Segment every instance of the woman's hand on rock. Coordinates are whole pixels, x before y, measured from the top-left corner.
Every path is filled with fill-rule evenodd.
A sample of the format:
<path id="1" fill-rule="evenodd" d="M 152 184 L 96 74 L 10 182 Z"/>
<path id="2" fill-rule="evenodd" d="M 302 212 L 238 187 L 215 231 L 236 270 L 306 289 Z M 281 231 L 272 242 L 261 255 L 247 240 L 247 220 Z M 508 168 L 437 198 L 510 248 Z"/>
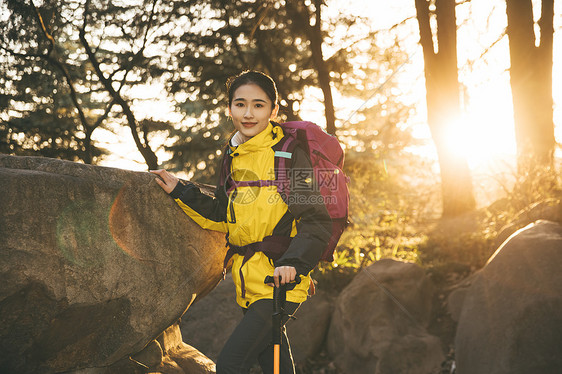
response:
<path id="1" fill-rule="evenodd" d="M 167 171 L 163 169 L 159 170 L 151 170 L 150 172 L 160 177 L 155 179 L 157 183 L 163 190 L 169 194 L 173 191 L 179 182 L 179 179 Z"/>

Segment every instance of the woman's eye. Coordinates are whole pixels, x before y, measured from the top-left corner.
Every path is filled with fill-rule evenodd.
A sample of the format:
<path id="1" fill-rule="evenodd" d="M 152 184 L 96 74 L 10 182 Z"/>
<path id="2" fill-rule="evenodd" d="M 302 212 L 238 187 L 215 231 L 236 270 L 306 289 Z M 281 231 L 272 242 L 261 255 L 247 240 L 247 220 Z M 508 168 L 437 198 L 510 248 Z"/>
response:
<path id="1" fill-rule="evenodd" d="M 245 105 L 242 103 L 236 103 L 235 106 L 238 107 L 242 107 Z"/>
<path id="2" fill-rule="evenodd" d="M 262 108 L 263 106 L 263 104 L 256 104 L 255 107 L 258 108 Z"/>

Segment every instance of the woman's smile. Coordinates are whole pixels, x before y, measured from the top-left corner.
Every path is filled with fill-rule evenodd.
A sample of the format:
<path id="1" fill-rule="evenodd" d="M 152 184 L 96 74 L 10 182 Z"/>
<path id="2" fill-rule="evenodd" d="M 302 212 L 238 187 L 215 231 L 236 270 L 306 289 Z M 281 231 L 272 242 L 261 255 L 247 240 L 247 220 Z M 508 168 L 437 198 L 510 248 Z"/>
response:
<path id="1" fill-rule="evenodd" d="M 270 120 L 276 116 L 278 108 L 267 95 L 262 88 L 255 84 L 246 84 L 241 86 L 234 92 L 232 101 L 229 110 L 234 125 L 244 140 L 246 141 L 258 134 L 267 128 Z"/>

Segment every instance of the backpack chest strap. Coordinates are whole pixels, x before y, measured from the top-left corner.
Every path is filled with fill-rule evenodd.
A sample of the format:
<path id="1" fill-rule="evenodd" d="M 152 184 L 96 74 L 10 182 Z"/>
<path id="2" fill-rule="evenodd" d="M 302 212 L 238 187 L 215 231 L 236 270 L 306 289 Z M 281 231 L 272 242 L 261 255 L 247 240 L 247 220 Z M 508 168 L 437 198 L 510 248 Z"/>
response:
<path id="1" fill-rule="evenodd" d="M 238 181 L 230 180 L 229 186 L 226 194 L 230 196 L 231 192 L 237 188 L 242 187 L 263 187 L 276 186 L 279 191 L 282 191 L 290 182 L 287 178 L 279 180 L 266 180 L 244 181 Z"/>
<path id="2" fill-rule="evenodd" d="M 223 265 L 223 274 L 225 274 L 228 263 L 234 254 L 237 254 L 243 256 L 243 260 L 239 270 L 239 274 L 241 285 L 241 297 L 245 299 L 245 282 L 242 271 L 244 264 L 257 252 L 262 252 L 273 261 L 278 260 L 286 251 L 292 239 L 291 237 L 279 236 L 275 236 L 270 236 L 264 237 L 262 241 L 242 246 L 237 246 L 228 242 L 227 245 L 229 248 L 225 257 Z"/>

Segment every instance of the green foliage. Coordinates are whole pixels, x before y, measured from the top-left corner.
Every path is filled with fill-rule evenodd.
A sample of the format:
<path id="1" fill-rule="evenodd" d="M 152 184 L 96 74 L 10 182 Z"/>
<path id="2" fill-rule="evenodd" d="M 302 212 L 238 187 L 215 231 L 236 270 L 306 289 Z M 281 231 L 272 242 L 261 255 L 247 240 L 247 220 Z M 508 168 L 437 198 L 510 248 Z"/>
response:
<path id="1" fill-rule="evenodd" d="M 227 123 L 226 118 L 217 126 L 212 127 L 208 126 L 200 125 L 182 127 L 178 129 L 172 129 L 169 133 L 171 138 L 177 139 L 173 145 L 166 147 L 166 150 L 172 152 L 173 157 L 167 161 L 166 166 L 169 170 L 176 171 L 186 170 L 195 172 L 194 177 L 190 179 L 201 183 L 217 184 L 216 176 L 220 167 L 220 161 L 222 157 L 220 150 L 227 143 L 230 133 L 228 130 L 232 125 Z"/>
<path id="2" fill-rule="evenodd" d="M 562 194 L 561 186 L 562 188 L 560 172 L 556 170 L 553 166 L 546 166 L 537 161 L 531 161 L 528 166 L 515 174 L 513 186 L 511 190 L 504 184 L 503 186 L 510 211 L 515 213 L 527 208 L 534 203 L 554 198 L 560 198 Z"/>
<path id="3" fill-rule="evenodd" d="M 379 46 L 368 20 L 344 14 L 328 19 L 323 17 L 315 34 L 310 33 L 320 2 L 271 2 L 207 0 L 201 1 L 169 1 L 139 0 L 127 3 L 81 0 L 50 0 L 39 2 L 9 0 L 0 6 L 10 16 L 0 19 L 0 63 L 3 67 L 0 82 L 6 88 L 0 99 L 0 114 L 5 128 L 9 128 L 12 139 L 3 144 L 2 149 L 21 155 L 24 147 L 13 143 L 15 139 L 25 139 L 26 145 L 51 136 L 42 135 L 38 138 L 16 128 L 11 119 L 31 119 L 41 124 L 53 121 L 43 117 L 56 111 L 62 127 L 74 141 L 65 143 L 73 148 L 72 155 L 57 155 L 96 163 L 103 154 L 92 139 L 92 133 L 99 127 L 129 126 L 138 135 L 136 141 L 138 149 L 150 151 L 148 142 L 154 138 L 146 121 L 164 121 L 140 110 L 144 101 L 163 99 L 173 102 L 184 117 L 180 123 L 168 122 L 167 128 L 160 127 L 160 135 L 170 138 L 164 148 L 172 155 L 164 167 L 194 173 L 199 181 L 211 182 L 219 150 L 233 129 L 225 120 L 226 100 L 225 83 L 227 78 L 246 69 L 262 70 L 273 76 L 277 83 L 281 99 L 280 121 L 299 119 L 299 112 L 308 88 L 319 86 L 318 72 L 320 68 L 312 53 L 311 38 L 318 38 L 326 52 L 325 65 L 329 70 L 335 88 L 345 96 L 365 100 L 373 88 L 372 82 L 380 82 L 383 68 L 392 67 L 395 49 Z M 376 104 L 366 105 L 369 116 L 386 108 L 381 98 L 389 93 L 381 91 Z M 346 123 L 341 132 L 347 132 L 358 123 Z M 27 149 L 46 149 L 53 141 Z M 350 111 L 342 106 L 338 108 L 344 117 Z M 152 89 L 153 85 L 163 86 L 165 93 Z M 39 132 L 50 132 L 39 125 L 34 128 Z M 389 128 L 394 119 L 387 116 Z M 369 127 L 368 122 L 357 126 Z"/>
<path id="4" fill-rule="evenodd" d="M 86 147 L 83 140 L 77 135 L 79 132 L 74 121 L 70 118 L 63 115 L 58 115 L 43 110 L 36 110 L 21 118 L 13 118 L 9 121 L 5 122 L 0 122 L 0 152 L 7 154 L 50 157 L 76 161 L 83 160 Z M 94 148 L 91 152 L 91 156 L 98 157 L 105 153 L 100 148 Z"/>
<path id="5" fill-rule="evenodd" d="M 425 266 L 431 268 L 440 268 L 445 271 L 447 267 L 459 267 L 474 271 L 482 266 L 493 252 L 493 243 L 497 234 L 493 217 L 484 210 L 471 212 L 456 218 L 442 219 L 427 227 L 427 240 L 420 245 L 420 259 Z"/>
<path id="6" fill-rule="evenodd" d="M 0 83 L 4 88 L 4 93 L 0 102 L 0 152 L 18 155 L 36 155 L 61 158 L 76 161 L 80 160 L 95 159 L 103 155 L 104 150 L 91 145 L 79 120 L 74 106 L 69 98 L 68 88 L 64 83 L 64 78 L 56 71 L 51 70 L 46 61 L 38 60 L 32 65 L 27 59 L 11 59 L 4 53 L 2 64 L 5 68 L 0 69 Z"/>
<path id="7" fill-rule="evenodd" d="M 552 168 L 535 168 L 522 173 L 512 175 L 512 184 L 504 184 L 505 196 L 486 207 L 455 218 L 439 218 L 438 201 L 439 192 L 429 184 L 413 186 L 410 179 L 394 178 L 393 169 L 400 170 L 396 175 L 401 176 L 415 172 L 419 166 L 415 160 L 402 165 L 385 166 L 383 160 L 370 153 L 370 158 L 357 160 L 352 156 L 346 171 L 351 177 L 351 225 L 343 235 L 332 264 L 321 264 L 314 277 L 323 289 L 342 290 L 359 270 L 382 258 L 392 258 L 417 263 L 426 268 L 434 281 L 443 285 L 451 284 L 482 267 L 505 239 L 512 233 L 538 219 L 560 220 L 559 212 L 562 201 L 560 174 Z M 420 178 L 426 181 L 431 180 L 427 175 Z"/>
<path id="8" fill-rule="evenodd" d="M 361 269 L 383 258 L 392 258 L 405 261 L 421 263 L 420 245 L 426 240 L 426 233 L 424 229 L 424 223 L 421 218 L 435 212 L 434 196 L 438 195 L 432 184 L 423 184 L 430 178 L 420 173 L 426 169 L 421 160 L 403 151 L 387 151 L 383 153 L 379 150 L 359 153 L 349 152 L 347 156 L 345 171 L 350 178 L 350 225 L 343 235 L 335 254 L 333 264 L 322 263 L 315 272 L 315 277 L 323 287 L 341 289 Z"/>
<path id="9" fill-rule="evenodd" d="M 129 125 L 139 135 L 137 143 L 139 149 L 150 150 L 146 142 L 149 136 L 143 130 L 148 128 L 129 115 L 123 117 L 130 105 L 138 99 L 134 88 L 162 75 L 162 68 L 151 69 L 159 57 L 144 53 L 150 43 L 149 32 L 153 24 L 155 13 L 150 1 L 141 1 L 125 6 L 116 5 L 109 1 L 69 0 L 51 0 L 40 2 L 37 6 L 29 0 L 19 1 L 11 0 L 0 5 L 0 11 L 10 15 L 0 19 L 0 83 L 5 89 L 1 100 L 0 113 L 5 134 L 0 140 L 2 149 L 14 154 L 24 154 L 32 150 L 39 150 L 41 155 L 59 157 L 94 163 L 105 153 L 92 141 L 92 133 L 99 127 L 103 127 L 108 120 L 115 124 Z M 66 138 L 62 140 L 50 134 L 57 125 Z M 20 123 L 36 122 L 26 128 L 33 128 L 36 133 L 28 132 Z M 61 142 L 70 148 L 66 153 L 56 149 Z"/>
<path id="10" fill-rule="evenodd" d="M 376 85 L 356 80 L 348 74 L 342 74 L 336 81 L 336 85 L 342 84 L 342 90 L 347 94 L 364 100 L 358 112 L 352 113 L 339 132 L 341 141 L 347 144 L 345 171 L 350 178 L 350 226 L 343 234 L 332 264 L 321 264 L 315 276 L 321 284 L 340 289 L 361 269 L 383 258 L 389 258 L 420 263 L 419 245 L 426 239 L 423 220 L 436 214 L 439 192 L 435 174 L 431 173 L 432 163 L 409 152 L 409 148 L 422 144 L 413 138 L 406 124 L 414 109 L 401 102 L 393 75 L 409 59 L 394 45 L 384 49 L 377 47 L 378 34 L 370 40 L 371 46 L 369 50 L 377 57 L 359 68 L 363 71 L 369 71 L 380 83 Z M 365 90 L 363 84 L 367 84 L 369 89 Z"/>
<path id="11" fill-rule="evenodd" d="M 211 166 L 218 148 L 224 144 L 232 127 L 224 124 L 223 118 L 227 104 L 225 85 L 227 78 L 247 69 L 260 70 L 270 74 L 277 83 L 280 96 L 280 121 L 300 119 L 300 109 L 308 88 L 319 86 L 318 75 L 319 66 L 314 62 L 311 45 L 311 35 L 305 31 L 315 22 L 315 5 L 311 2 L 295 2 L 289 3 L 281 1 L 262 2 L 205 0 L 193 3 L 176 4 L 170 20 L 174 23 L 183 26 L 186 31 L 176 36 L 172 33 L 159 37 L 161 45 L 179 50 L 177 54 L 170 55 L 166 63 L 169 68 L 168 92 L 176 99 L 177 107 L 193 122 L 188 126 L 183 126 L 172 133 L 176 143 L 167 149 L 174 152 L 166 166 L 173 169 L 186 165 L 190 171 L 202 161 Z M 371 82 L 380 82 L 383 67 L 390 67 L 404 59 L 404 55 L 395 58 L 389 57 L 398 50 L 394 48 L 381 48 L 366 19 L 342 14 L 338 17 L 321 22 L 321 44 L 333 53 L 325 61 L 330 70 L 334 88 L 347 97 L 366 100 L 369 93 L 376 88 Z M 370 117 L 386 107 L 394 109 L 392 99 L 386 104 L 381 102 L 389 91 L 381 91 L 377 99 L 379 107 L 372 103 L 366 106 L 364 116 Z M 394 118 L 408 114 L 397 110 L 392 112 L 395 116 L 385 116 L 388 128 L 395 127 Z M 346 122 L 339 132 L 346 138 L 357 123 Z M 209 181 L 213 168 L 195 173 L 203 181 Z M 335 105 L 342 115 L 348 115 L 349 108 Z M 354 132 L 354 139 L 361 139 L 366 135 L 364 131 Z M 347 30 L 343 37 L 336 37 L 334 31 L 343 29 Z M 369 127 L 369 120 L 359 126 Z M 195 134 L 204 130 L 205 137 Z M 205 139 L 216 139 L 214 145 Z M 369 146 L 374 143 L 368 138 Z M 381 57 L 380 61 L 373 56 Z"/>
<path id="12" fill-rule="evenodd" d="M 0 85 L 4 88 L 0 102 L 0 152 L 21 155 L 38 155 L 75 160 L 82 160 L 85 149 L 84 138 L 79 136 L 80 126 L 68 97 L 68 91 L 62 83 L 64 79 L 59 73 L 50 67 L 48 61 L 35 57 L 52 47 L 47 39 L 41 36 L 40 26 L 32 8 L 28 2 L 8 1 L 0 6 L 1 12 L 10 11 L 10 17 L 2 19 L 0 26 L 0 37 L 3 41 L 0 51 Z M 44 13 L 51 24 L 60 22 L 54 4 L 47 1 L 44 6 Z M 93 154 L 97 156 L 102 154 L 102 150 L 94 149 Z"/>

